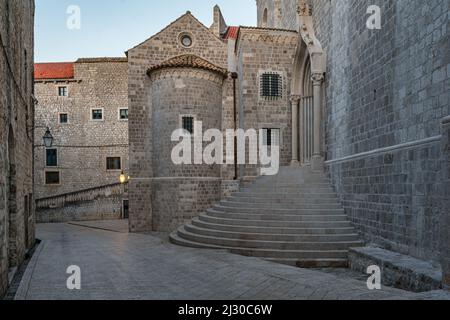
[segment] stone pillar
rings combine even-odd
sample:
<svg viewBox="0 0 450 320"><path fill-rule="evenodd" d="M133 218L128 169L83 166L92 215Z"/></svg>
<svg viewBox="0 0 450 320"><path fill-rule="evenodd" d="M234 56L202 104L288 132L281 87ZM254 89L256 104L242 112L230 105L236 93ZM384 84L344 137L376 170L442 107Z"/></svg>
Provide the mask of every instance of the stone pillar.
<svg viewBox="0 0 450 320"><path fill-rule="evenodd" d="M322 132L321 128L322 116L322 86L324 78L324 73L314 73L312 76L313 88L314 110L314 146L312 162L312 169L316 171L323 170L324 166L323 161L324 163L322 152Z"/></svg>
<svg viewBox="0 0 450 320"><path fill-rule="evenodd" d="M291 100L290 98L292 109L292 157L291 166L299 166L299 112L299 108L300 96L291 96Z"/></svg>
<svg viewBox="0 0 450 320"><path fill-rule="evenodd" d="M450 200L448 195L450 194L450 116L442 119L442 151L444 156L443 163L443 183L441 211L441 246L443 277L443 284L446 289L450 291L450 213L449 209L450 205Z"/></svg>

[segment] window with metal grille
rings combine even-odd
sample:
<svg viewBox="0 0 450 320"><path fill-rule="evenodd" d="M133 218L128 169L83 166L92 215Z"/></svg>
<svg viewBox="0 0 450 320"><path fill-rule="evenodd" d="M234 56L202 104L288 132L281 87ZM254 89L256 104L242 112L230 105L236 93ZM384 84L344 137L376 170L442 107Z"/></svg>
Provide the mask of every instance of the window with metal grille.
<svg viewBox="0 0 450 320"><path fill-rule="evenodd" d="M282 76L277 73L265 73L261 75L260 82L260 95L264 98L270 100L274 100L282 97Z"/></svg>
<svg viewBox="0 0 450 320"><path fill-rule="evenodd" d="M195 133L194 132L194 117L190 116L183 116L182 119L182 128L187 131L191 134Z"/></svg>
<svg viewBox="0 0 450 320"><path fill-rule="evenodd" d="M46 166L49 167L54 167L58 166L58 162L57 149L46 149Z"/></svg>

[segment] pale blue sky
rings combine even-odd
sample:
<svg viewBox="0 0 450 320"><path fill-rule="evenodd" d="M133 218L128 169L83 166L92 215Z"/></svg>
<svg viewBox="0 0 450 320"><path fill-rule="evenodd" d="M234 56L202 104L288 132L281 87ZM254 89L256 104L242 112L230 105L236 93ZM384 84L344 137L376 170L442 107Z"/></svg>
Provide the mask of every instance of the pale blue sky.
<svg viewBox="0 0 450 320"><path fill-rule="evenodd" d="M148 38L189 10L203 23L209 27L212 22L213 5L218 4L221 8L228 25L256 25L256 0L36 0L35 57L35 62L73 61L80 57L125 56L124 52ZM65 26L69 16L66 12L69 5L78 5L81 10L81 30L70 30Z"/></svg>

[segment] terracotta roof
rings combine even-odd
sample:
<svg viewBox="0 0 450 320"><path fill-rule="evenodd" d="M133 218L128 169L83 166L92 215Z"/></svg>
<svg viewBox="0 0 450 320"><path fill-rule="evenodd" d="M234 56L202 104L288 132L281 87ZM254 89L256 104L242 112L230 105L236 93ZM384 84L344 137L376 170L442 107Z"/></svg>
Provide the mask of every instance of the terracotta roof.
<svg viewBox="0 0 450 320"><path fill-rule="evenodd" d="M70 62L69 63L36 63L34 67L35 80L52 79L74 79L74 64Z"/></svg>
<svg viewBox="0 0 450 320"><path fill-rule="evenodd" d="M227 31L225 35L224 34L224 38L225 40L232 39L237 39L239 28L240 27L234 26L230 26Z"/></svg>
<svg viewBox="0 0 450 320"><path fill-rule="evenodd" d="M226 69L217 66L197 56L189 54L177 56L163 62L148 69L147 74L150 75L153 71L166 68L179 68L186 67L202 69L212 71L220 74L226 77L228 73Z"/></svg>

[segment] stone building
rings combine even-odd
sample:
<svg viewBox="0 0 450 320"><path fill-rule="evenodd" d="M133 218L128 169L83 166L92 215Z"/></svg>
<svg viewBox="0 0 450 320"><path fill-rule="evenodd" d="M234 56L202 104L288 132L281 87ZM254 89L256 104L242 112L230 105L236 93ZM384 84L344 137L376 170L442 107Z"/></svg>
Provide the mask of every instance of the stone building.
<svg viewBox="0 0 450 320"><path fill-rule="evenodd" d="M35 240L34 225L33 164L33 145L34 107L33 88L34 22L34 1L16 1L0 0L0 131L0 297L4 294L13 275L18 266L22 263L27 252L33 245Z"/></svg>
<svg viewBox="0 0 450 320"><path fill-rule="evenodd" d="M35 169L36 197L38 201L38 221L63 221L67 219L85 219L120 218L121 209L118 199L102 201L85 205L80 204L89 192L98 198L98 189L105 190L107 197L111 191L110 186L118 183L121 172L128 173L128 117L127 62L126 58L82 58L73 63L35 63L35 94L38 101L35 114L35 121L38 128L35 143ZM38 138L47 130L48 127L54 139L52 148L46 148ZM65 203L68 197L78 204L78 208L73 208Z"/></svg>
<svg viewBox="0 0 450 320"><path fill-rule="evenodd" d="M449 197L448 127L450 74L448 17L450 3L446 0L425 1L343 0L257 0L258 27L228 27L218 7L214 7L214 21L210 29L203 25L189 12L149 39L128 51L130 119L130 226L133 231L152 230L172 231L193 217L193 223L181 228L171 240L185 245L230 249L249 255L267 256L267 246L279 256L291 246L299 255L332 247L335 254L342 252L328 243L308 242L285 243L278 240L306 238L304 234L286 235L287 221L267 221L281 218L267 215L285 211L308 213L307 218L328 219L315 213L325 205L310 194L319 191L330 196L330 204L335 194L343 211L364 243L430 262L443 268L445 282L449 281L448 205ZM261 167L253 165L192 165L174 166L171 157L171 152L176 143L171 141L172 131L181 128L196 134L191 125L194 120L203 120L205 128L233 129L262 129L265 145L279 145L282 170L277 178L258 178ZM265 202L263 195L286 207L298 205L303 209L259 208L256 204ZM367 21L380 9L381 29L369 28ZM296 230L312 228L313 223L305 223ZM289 255L285 262L295 263L295 256ZM230 200L222 201L241 187ZM256 178L250 188L241 188ZM286 204L285 189L291 197ZM317 248L310 248L311 243L317 243ZM266 217L256 214L267 211ZM335 261L327 256L329 265Z"/></svg>

